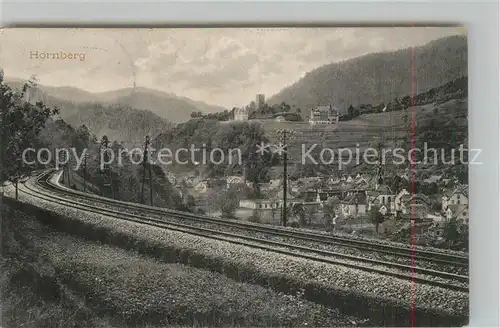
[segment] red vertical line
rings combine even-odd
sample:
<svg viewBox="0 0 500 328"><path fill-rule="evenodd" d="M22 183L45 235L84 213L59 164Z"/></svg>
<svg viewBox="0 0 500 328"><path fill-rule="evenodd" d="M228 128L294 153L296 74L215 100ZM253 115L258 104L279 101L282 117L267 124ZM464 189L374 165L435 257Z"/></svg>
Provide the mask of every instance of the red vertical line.
<svg viewBox="0 0 500 328"><path fill-rule="evenodd" d="M411 181L411 192L412 196L416 195L415 194L415 126L415 72L414 53L414 49L412 45L411 50L411 112L412 116L411 123L411 150L412 148L411 165L412 176ZM412 202L411 206L412 210L411 218L412 216L411 225L411 265L412 269L411 292L411 323L412 327L415 327L415 199L416 198L412 197Z"/></svg>

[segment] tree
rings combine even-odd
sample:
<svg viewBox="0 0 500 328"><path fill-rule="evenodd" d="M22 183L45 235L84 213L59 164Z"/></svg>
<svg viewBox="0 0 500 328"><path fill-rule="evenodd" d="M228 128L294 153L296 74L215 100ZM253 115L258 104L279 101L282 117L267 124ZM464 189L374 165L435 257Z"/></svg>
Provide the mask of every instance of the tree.
<svg viewBox="0 0 500 328"><path fill-rule="evenodd" d="M354 115L354 110L355 110L353 106L352 107L352 103L348 108L348 112L347 110L349 116L353 117Z"/></svg>
<svg viewBox="0 0 500 328"><path fill-rule="evenodd" d="M260 194L260 183L269 180L269 170L272 165L277 163L277 158L272 156L271 152L267 151L263 153L257 151L259 145L268 143L268 139L262 126L257 124L250 124L246 122L242 124L238 124L220 131L214 137L216 145L220 148L228 151L232 149L239 149L241 156L241 164L236 160L233 161L231 167L225 169L226 173L228 169L233 170L237 168L243 171L244 178L248 182L252 182L256 196ZM221 168L221 165L217 165L214 169Z"/></svg>
<svg viewBox="0 0 500 328"><path fill-rule="evenodd" d="M279 208L273 207L271 209L271 214L273 222L276 220L276 216L279 215L280 211Z"/></svg>
<svg viewBox="0 0 500 328"><path fill-rule="evenodd" d="M405 109L411 106L412 104L412 100L410 96L408 95L404 97L403 97L401 101L401 105L402 104L404 109Z"/></svg>
<svg viewBox="0 0 500 328"><path fill-rule="evenodd" d="M375 226L375 229L378 234L378 232L380 223L384 222L385 218L383 214L380 211L380 207L375 205L371 207L370 212L370 219Z"/></svg>
<svg viewBox="0 0 500 328"><path fill-rule="evenodd" d="M195 206L196 206L196 202L195 198L191 195L187 195L186 199L186 207L190 210L194 210Z"/></svg>
<svg viewBox="0 0 500 328"><path fill-rule="evenodd" d="M432 205L432 207L431 207L433 211L437 212L441 212L442 210L442 202L440 201L435 201Z"/></svg>
<svg viewBox="0 0 500 328"><path fill-rule="evenodd" d="M9 181L14 182L16 189L16 200L18 196L18 181L29 175L36 166L36 164L29 164L23 160L23 154L26 149L34 147L37 138L44 127L48 119L60 111L56 108L50 108L39 102L32 104L26 101L26 94L30 88L36 88L36 79L32 78L29 83L25 84L21 92L16 92L3 82L3 70L0 76L0 90L1 126L1 141L0 182Z"/></svg>
<svg viewBox="0 0 500 328"><path fill-rule="evenodd" d="M280 108L282 112L290 112L290 107L291 109L290 105L289 105L284 102L283 102L279 105L279 109Z"/></svg>
<svg viewBox="0 0 500 328"><path fill-rule="evenodd" d="M203 115L201 111L195 112L197 111L193 111L193 113L192 111L190 115L192 119L193 118L199 118L203 117Z"/></svg>
<svg viewBox="0 0 500 328"><path fill-rule="evenodd" d="M292 215L296 217L298 222L301 227L305 226L307 224L306 219L306 212L303 205L301 204L294 204L292 207L291 211Z"/></svg>
<svg viewBox="0 0 500 328"><path fill-rule="evenodd" d="M443 233L444 240L449 244L447 245L452 246L458 242L459 240L460 235L458 229L458 223L456 218L452 217L451 219L446 222Z"/></svg>
<svg viewBox="0 0 500 328"><path fill-rule="evenodd" d="M314 219L317 211L314 209L310 207L307 207L306 210L306 215L305 213L306 219L306 223L309 227L310 226Z"/></svg>
<svg viewBox="0 0 500 328"><path fill-rule="evenodd" d="M220 208L222 216L225 216L230 218L234 218L235 211L239 204L238 200L237 195L233 190L230 189L220 195L217 200L218 206Z"/></svg>
<svg viewBox="0 0 500 328"><path fill-rule="evenodd" d="M261 222L261 211L258 209L254 209L252 212L252 216L248 219L250 222L259 223Z"/></svg>
<svg viewBox="0 0 500 328"><path fill-rule="evenodd" d="M326 230L329 231L332 229L333 223L332 221L334 217L336 217L338 212L340 212L340 200L336 197L330 197L323 205L323 217Z"/></svg>

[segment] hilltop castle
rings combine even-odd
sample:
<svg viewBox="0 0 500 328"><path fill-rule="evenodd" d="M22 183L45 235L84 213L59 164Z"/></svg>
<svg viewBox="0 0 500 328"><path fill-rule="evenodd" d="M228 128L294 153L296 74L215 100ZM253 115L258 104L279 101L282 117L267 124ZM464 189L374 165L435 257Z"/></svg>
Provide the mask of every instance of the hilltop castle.
<svg viewBox="0 0 500 328"><path fill-rule="evenodd" d="M249 114L247 109L243 107L244 108L234 108L233 113L233 120L240 121L244 121L248 120L249 116Z"/></svg>

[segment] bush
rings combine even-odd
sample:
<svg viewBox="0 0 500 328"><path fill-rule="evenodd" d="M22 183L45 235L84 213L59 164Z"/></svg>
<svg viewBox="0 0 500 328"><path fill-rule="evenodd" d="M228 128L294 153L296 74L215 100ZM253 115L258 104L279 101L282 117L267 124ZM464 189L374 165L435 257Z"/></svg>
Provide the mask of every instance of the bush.
<svg viewBox="0 0 500 328"><path fill-rule="evenodd" d="M248 218L248 221L256 223L260 223L261 221L261 213L258 209L254 209L252 213L252 216Z"/></svg>
<svg viewBox="0 0 500 328"><path fill-rule="evenodd" d="M260 216L253 215L249 217L248 220L250 222L257 223L261 223L261 219Z"/></svg>

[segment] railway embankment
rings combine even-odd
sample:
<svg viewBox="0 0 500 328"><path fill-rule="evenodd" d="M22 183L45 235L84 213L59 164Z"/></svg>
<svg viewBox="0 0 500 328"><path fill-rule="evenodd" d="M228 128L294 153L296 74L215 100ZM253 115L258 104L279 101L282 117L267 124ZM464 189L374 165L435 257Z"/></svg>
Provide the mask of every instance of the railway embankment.
<svg viewBox="0 0 500 328"><path fill-rule="evenodd" d="M260 285L288 295L300 294L304 300L311 301L326 307L340 309L344 314L362 318L369 318L373 324L391 322L397 326L410 325L414 313L415 324L424 326L461 325L467 322L468 302L468 294L435 287L431 287L338 266L324 264L265 251L172 231L160 229L142 224L127 222L58 205L25 196L29 206L23 205L23 210L32 212L41 222L51 225L59 230L91 240L132 250L167 263L179 263L216 272L238 281Z"/></svg>
<svg viewBox="0 0 500 328"><path fill-rule="evenodd" d="M0 284L2 299L2 327L14 327L108 327L146 327L150 328L171 326L182 327L207 326L255 327L276 326L339 326L343 327L358 326L368 322L342 313L340 309L333 309L305 300L299 295L286 295L258 285L238 282L221 274L181 264L167 263L126 250L64 233L55 229L57 225L42 224L44 220L58 220L52 214L8 199L2 206L2 250L0 258Z"/></svg>

